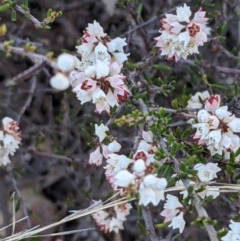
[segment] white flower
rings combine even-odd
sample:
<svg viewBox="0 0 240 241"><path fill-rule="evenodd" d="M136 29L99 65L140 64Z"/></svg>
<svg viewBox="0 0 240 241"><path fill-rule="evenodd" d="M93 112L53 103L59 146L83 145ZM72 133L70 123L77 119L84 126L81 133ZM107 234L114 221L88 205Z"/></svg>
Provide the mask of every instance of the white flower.
<svg viewBox="0 0 240 241"><path fill-rule="evenodd" d="M173 226L173 228L179 228L181 233L183 231L185 224L185 222L183 218L183 215L179 215L182 213L183 213L183 205L179 202L178 198L172 195L168 194L167 193L166 199L167 197L167 201L164 205L164 210L159 214L165 217L164 223L165 222L172 221L169 226L169 227ZM181 224L180 226L176 227L176 221L177 220L182 223ZM176 215L180 216L176 219Z"/></svg>
<svg viewBox="0 0 240 241"><path fill-rule="evenodd" d="M167 200L165 204L164 205L164 209L170 209L175 210L183 207L183 206L179 201L177 197L170 194L167 194L166 196ZM180 210L177 210L177 212L180 212Z"/></svg>
<svg viewBox="0 0 240 241"><path fill-rule="evenodd" d="M212 145L216 148L218 148L219 145L221 140L222 140L222 135L221 130L217 129L219 130L214 130L210 132L209 133L209 134L204 137L204 141L205 139L208 145Z"/></svg>
<svg viewBox="0 0 240 241"><path fill-rule="evenodd" d="M157 42L156 46L161 49L161 55L166 55L166 60L173 60L177 61L181 58L186 59L188 55L194 54L199 52L197 47L204 44L207 40L206 21L208 19L204 18L205 14L201 9L195 14L193 19L190 21L191 12L189 7L185 3L183 7L177 7L176 11L178 15L170 14L166 14L166 18L161 19L160 21L162 25L160 30L161 36L154 39L158 41Z"/></svg>
<svg viewBox="0 0 240 241"><path fill-rule="evenodd" d="M10 163L9 155L14 155L15 151L19 148L19 144L21 143L21 132L19 132L19 128L17 122L12 119L8 117L4 117L2 120L3 128L3 130L0 130L0 165L6 165L9 163Z"/></svg>
<svg viewBox="0 0 240 241"><path fill-rule="evenodd" d="M83 43L79 46L76 46L77 50L77 52L81 54L84 58L89 56L91 53L93 49L93 45L88 43Z"/></svg>
<svg viewBox="0 0 240 241"><path fill-rule="evenodd" d="M94 35L100 38L100 37L104 37L106 35L103 31L103 29L98 22L94 20L93 24L88 24L88 29L87 27L88 34Z"/></svg>
<svg viewBox="0 0 240 241"><path fill-rule="evenodd" d="M123 229L122 221L117 219L113 217L112 218L109 224L109 229L110 233L112 231L118 232L120 230L118 229Z"/></svg>
<svg viewBox="0 0 240 241"><path fill-rule="evenodd" d="M93 217L101 230L106 233L106 232L111 231L117 232L120 230L118 229L123 229L123 221L127 220L126 219L126 217L130 212L128 211L132 208L131 204L127 203L125 203L123 204L117 205L113 207L102 210L96 211L98 212L93 213Z"/></svg>
<svg viewBox="0 0 240 241"><path fill-rule="evenodd" d="M103 155L106 159L110 157L109 155L120 151L121 147L121 146L115 139L114 141L108 144L108 146L107 146L103 144L101 145L102 149L102 153Z"/></svg>
<svg viewBox="0 0 240 241"><path fill-rule="evenodd" d="M114 58L118 63L122 63L126 61L128 59L127 56L129 54L125 54L123 51L123 47L127 45L126 40L118 37L114 39L107 43L108 51L112 54Z"/></svg>
<svg viewBox="0 0 240 241"><path fill-rule="evenodd" d="M138 160L134 162L133 167L133 173L136 174L140 176L144 175L145 173L146 168L147 168L145 163L142 159L138 159Z"/></svg>
<svg viewBox="0 0 240 241"><path fill-rule="evenodd" d="M184 229L186 221L185 223L185 221L183 217L183 212L182 212L177 216L175 216L172 220L172 221L169 226L170 227L174 228L172 229L176 229L178 228L180 233L182 233Z"/></svg>
<svg viewBox="0 0 240 241"><path fill-rule="evenodd" d="M206 99L210 97L210 95L208 91L203 91L205 92L198 92L189 99L188 103L187 108L195 109L199 109L203 107L203 105L200 101L200 99L204 102Z"/></svg>
<svg viewBox="0 0 240 241"><path fill-rule="evenodd" d="M207 110L203 109L199 111L197 115L198 122L206 122L208 119L210 115Z"/></svg>
<svg viewBox="0 0 240 241"><path fill-rule="evenodd" d="M134 181L136 177L135 175L130 173L130 172L126 170L122 170L118 172L115 176L115 180L114 185L117 187L127 187L131 184L134 184Z"/></svg>
<svg viewBox="0 0 240 241"><path fill-rule="evenodd" d="M148 143L152 143L153 141L153 133L150 131L143 131L142 134L143 139Z"/></svg>
<svg viewBox="0 0 240 241"><path fill-rule="evenodd" d="M100 147L96 147L98 148L93 152L90 154L89 164L95 164L97 166L101 165L102 163L103 156L100 151Z"/></svg>
<svg viewBox="0 0 240 241"><path fill-rule="evenodd" d="M66 90L70 85L68 77L67 77L63 74L58 72L52 77L51 77L50 81L50 85L55 89L61 91Z"/></svg>
<svg viewBox="0 0 240 241"><path fill-rule="evenodd" d="M140 206L141 204L145 206L146 206L150 203L152 203L155 207L161 201L159 200L164 200L164 189L166 188L167 184L167 182L165 178L158 178L151 174L145 176L142 183L140 184L139 193L140 197L139 202Z"/></svg>
<svg viewBox="0 0 240 241"><path fill-rule="evenodd" d="M216 173L222 170L218 166L218 164L212 163L207 163L206 165L199 163L194 166L194 170L197 170L198 172L197 174L200 180L200 181L204 182L208 182L217 177Z"/></svg>
<svg viewBox="0 0 240 241"><path fill-rule="evenodd" d="M106 132L109 131L109 128L103 124L99 125L99 127L96 123L95 125L95 134L99 137L99 141L102 142L105 138L107 136Z"/></svg>
<svg viewBox="0 0 240 241"><path fill-rule="evenodd" d="M118 152L120 151L121 147L121 145L115 140L108 145L108 149L111 153Z"/></svg>
<svg viewBox="0 0 240 241"><path fill-rule="evenodd" d="M113 154L109 154L108 157L107 163L111 165L115 173L119 172L121 170L127 169L128 167L133 161L134 160L130 159L124 155Z"/></svg>
<svg viewBox="0 0 240 241"><path fill-rule="evenodd" d="M240 118L235 117L233 120L228 123L228 127L234 132L240 132Z"/></svg>
<svg viewBox="0 0 240 241"><path fill-rule="evenodd" d="M96 78L99 79L103 77L105 77L109 75L110 69L109 64L106 58L105 61L101 61L97 59L96 62Z"/></svg>
<svg viewBox="0 0 240 241"><path fill-rule="evenodd" d="M191 15L191 11L189 7L188 7L185 3L183 7L177 7L176 10L177 14L177 18L179 22L189 22L189 18Z"/></svg>
<svg viewBox="0 0 240 241"><path fill-rule="evenodd" d="M229 226L231 230L223 237L220 239L223 241L239 241L240 239L240 224L239 222L235 222L232 220L230 220L231 224Z"/></svg>
<svg viewBox="0 0 240 241"><path fill-rule="evenodd" d="M74 69L75 65L75 63L76 59L71 55L66 53L62 53L64 54L59 55L57 59L57 65L58 69L62 71L63 72L68 72Z"/></svg>
<svg viewBox="0 0 240 241"><path fill-rule="evenodd" d="M104 61L104 60L109 58L110 60L110 55L108 54L107 47L100 42L99 42L97 46L96 46L94 50L95 54L97 60Z"/></svg>

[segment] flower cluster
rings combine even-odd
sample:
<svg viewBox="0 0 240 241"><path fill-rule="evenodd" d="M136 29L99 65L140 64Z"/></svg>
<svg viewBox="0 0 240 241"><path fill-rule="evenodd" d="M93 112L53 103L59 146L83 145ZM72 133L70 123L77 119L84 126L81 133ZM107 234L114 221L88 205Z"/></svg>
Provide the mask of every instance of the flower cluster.
<svg viewBox="0 0 240 241"><path fill-rule="evenodd" d="M215 178L217 178L217 172L221 171L221 168L218 167L218 164L214 163L207 163L206 165L201 163L194 165L194 170L196 170L198 171L197 175L201 183L206 183L206 184L213 180ZM204 190L196 193L203 199L207 196L212 196L213 200L214 199L219 196L219 188L215 187L211 187L211 190L208 190L210 186L206 185L204 186Z"/></svg>
<svg viewBox="0 0 240 241"><path fill-rule="evenodd" d="M132 208L131 204L127 203L123 203L125 204L120 204L113 207L98 211L93 214L93 216L96 222L100 229L101 230L106 233L106 232L111 231L109 232L113 231L117 232L120 230L118 229L123 229L123 221L127 220L126 219L126 216L130 213L130 209Z"/></svg>
<svg viewBox="0 0 240 241"><path fill-rule="evenodd" d="M76 64L77 71L73 71L70 76L72 87L78 98L82 104L91 100L96 106L96 110L99 114L103 111L110 112L110 107L118 106L124 99L127 99L130 93L124 83L125 77L121 73L122 63L127 60L127 54L123 53L123 48L126 44L125 40L118 37L112 40L105 32L104 34L103 29L95 20L94 23L88 25L81 40L82 44L77 46L77 50L81 57L81 61L78 60Z"/></svg>
<svg viewBox="0 0 240 241"><path fill-rule="evenodd" d="M183 218L184 210L184 206L179 202L178 198L170 194L167 194L166 196L167 200L165 204L164 205L164 210L159 214L161 215L165 217L165 218L164 222L168 222L171 221L171 223L169 224L169 228L170 227L174 228L172 229L179 228L180 233L182 233L186 223L184 219Z"/></svg>
<svg viewBox="0 0 240 241"><path fill-rule="evenodd" d="M103 155L106 159L107 164L105 167L105 174L107 179L115 191L116 190L121 190L122 194L127 194L134 195L138 193L140 197L139 199L139 203L145 206L151 203L156 206L162 200L164 200L164 190L167 186L167 182L165 178L158 178L154 173L155 169L152 164L155 163L154 154L157 149L157 145L153 139L153 134L149 131L143 131L142 138L136 151L131 159L124 155L116 154L120 151L121 145L115 140L111 141L107 146L101 142L105 139L108 128L102 124L99 126L95 125L95 134L99 137L99 141L96 145L96 150L90 154L90 158L89 163L99 165L102 163ZM108 139L112 139L110 136ZM102 153L100 152L102 147Z"/></svg>
<svg viewBox="0 0 240 241"><path fill-rule="evenodd" d="M98 139L99 140L95 143L96 149L96 150L90 154L90 156L89 163L98 166L102 164L103 157L107 159L109 155L113 153L119 152L121 148L121 145L113 138L109 138L110 141L111 142L106 145L102 143L107 136L106 132L109 131L108 127L103 124L99 125L95 124L95 134L97 135ZM102 148L102 153L101 151Z"/></svg>
<svg viewBox="0 0 240 241"><path fill-rule="evenodd" d="M231 220L230 222L232 223L228 226L231 228L231 231L228 232L227 235L226 235L220 239L223 241L235 241L240 240L240 224L239 222L235 222Z"/></svg>
<svg viewBox="0 0 240 241"><path fill-rule="evenodd" d="M161 35L154 40L158 40L156 46L160 48L161 52L161 55L166 55L167 60L173 60L177 61L181 58L186 59L188 55L191 55L198 52L198 46L202 46L207 40L207 34L210 32L206 25L208 19L204 17L206 13L200 9L195 14L192 20L189 19L192 13L189 7L185 3L183 7L177 7L176 15L172 14L166 14L166 18L160 19L161 26L160 31Z"/></svg>
<svg viewBox="0 0 240 241"><path fill-rule="evenodd" d="M10 163L9 155L14 155L15 151L19 148L19 145L21 141L21 132L19 132L19 128L17 122L12 119L8 117L6 117L2 119L2 123L3 127L1 131L0 129L0 165L6 165L9 163Z"/></svg>
<svg viewBox="0 0 240 241"><path fill-rule="evenodd" d="M229 152L234 151L240 147L240 141L239 137L235 133L240 133L240 118L237 118L235 115L228 111L228 106L220 106L221 100L220 95L213 95L204 100L204 109L199 110L197 114L197 123L192 123L192 127L197 129L196 133L193 136L194 141L199 145L205 145L210 152L212 156L216 154L223 155L229 154Z"/></svg>

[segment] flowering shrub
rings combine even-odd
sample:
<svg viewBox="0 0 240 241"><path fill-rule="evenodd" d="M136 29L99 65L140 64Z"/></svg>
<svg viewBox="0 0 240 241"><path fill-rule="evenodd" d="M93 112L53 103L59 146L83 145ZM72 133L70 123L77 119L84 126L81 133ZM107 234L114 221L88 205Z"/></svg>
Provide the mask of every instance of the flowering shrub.
<svg viewBox="0 0 240 241"><path fill-rule="evenodd" d="M239 215L230 215L230 232L222 229L215 219L210 218L205 208L211 201L218 203L221 197L228 203L232 203L223 193L239 192L240 134L240 119L238 114L230 104L235 104L238 93L238 83L227 86L216 83L204 73L204 68L213 69L222 73L240 73L237 69L228 69L202 61L201 50L206 44L210 49L212 41L216 41L219 50L235 61L239 58L222 47L221 37L210 28L212 17L202 6L194 14L186 3L173 9L176 14L164 13L165 17L160 20L160 36L151 39L158 41L150 46L151 42L145 41L143 32L143 46L150 54L140 63L131 63L131 38L112 37L106 33L100 23L95 20L86 27L73 53L61 53L55 60L50 53L45 55L37 54L31 45L20 49L9 41L4 42L0 49L6 52L7 56L14 54L21 54L32 59L39 59L54 70L48 81L54 93L63 94L64 112L55 119L64 127L72 123L71 138L77 147L63 157L61 150L52 157L72 161L77 149L86 143L92 148L89 154L86 147L82 153L89 165L96 165L90 170L101 169L107 184L102 195L107 195L106 189L110 191L112 202L106 205L100 201L99 209L91 213L99 229L105 233L124 229L124 223L131 214L130 210L139 209L138 218L143 216L145 227L140 221L138 224L141 235L149 235L151 241L161 240L156 232L157 228L170 228L174 230L165 240L172 238L173 233L184 235L187 226L194 224L205 228L209 240L240 241L240 230ZM14 155L22 140L17 122L6 116L2 121L0 149L1 165L12 165L8 155ZM193 76L188 75L192 82L199 82L203 91L194 88L195 93L187 93L187 85L179 87L182 82L172 81L167 73L173 66L172 61L176 66L191 65ZM10 9L14 13L18 11L30 17L37 28L45 28L62 14L51 10L42 23L36 20L30 13L25 1L25 5L19 6L12 1L3 1L4 11ZM19 121L34 100L34 95L37 91L36 82L33 78L29 96L18 116ZM26 152L45 155L35 149L41 141L41 135L31 138L33 142ZM73 117L78 117L77 107L87 113L83 119L71 123ZM96 205L90 187L85 195ZM23 80L18 75L9 85L18 84ZM132 14L132 1L123 1L125 7L129 7ZM230 199L237 202L238 197L233 193ZM57 126L52 125L46 130L50 132ZM227 94L218 91L228 87ZM64 137L67 132L56 130ZM67 101L73 95L76 102ZM69 144L65 139L59 146ZM91 104L96 110L91 114ZM81 138L76 138L77 132L81 133ZM155 209L159 215L152 217ZM86 183L91 184L91 176ZM136 24L141 16L135 18ZM140 12L142 5L136 10ZM183 73L185 68L180 68ZM47 128L43 124L42 129ZM177 93L180 89L182 94Z"/></svg>
<svg viewBox="0 0 240 241"><path fill-rule="evenodd" d="M9 155L14 155L15 151L19 148L19 144L21 143L21 133L19 130L19 128L17 122L12 119L8 117L6 117L2 119L2 130L0 130L0 164L2 165L6 165L9 163L10 163Z"/></svg>

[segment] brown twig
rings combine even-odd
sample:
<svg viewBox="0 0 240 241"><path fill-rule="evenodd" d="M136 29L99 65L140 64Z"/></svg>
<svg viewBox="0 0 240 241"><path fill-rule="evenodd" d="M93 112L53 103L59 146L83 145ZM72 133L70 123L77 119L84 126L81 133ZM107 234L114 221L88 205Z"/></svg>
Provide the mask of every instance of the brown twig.
<svg viewBox="0 0 240 241"><path fill-rule="evenodd" d="M36 88L37 83L37 79L36 76L33 76L31 80L32 84L31 82L31 86L29 94L26 102L22 108L19 114L18 120L17 120L19 124L21 119L21 118L27 109L30 105L32 101Z"/></svg>
<svg viewBox="0 0 240 241"><path fill-rule="evenodd" d="M21 82L31 77L36 74L43 69L46 64L46 61L41 61L43 62L38 63L24 71L13 77L7 82L7 85L19 84Z"/></svg>
<svg viewBox="0 0 240 241"><path fill-rule="evenodd" d="M143 208L142 209L142 213L145 223L146 227L150 234L149 235L151 241L162 241L164 240L157 236L152 220L153 220L153 218L151 212L149 208L150 207L145 207Z"/></svg>
<svg viewBox="0 0 240 241"><path fill-rule="evenodd" d="M36 28L41 28L45 26L49 23L50 23L50 20L47 18L46 18L41 22L32 15L31 15L29 10L27 10L27 11L22 8L21 6L17 5L16 5L15 9L19 12L21 12L23 14L33 22Z"/></svg>
<svg viewBox="0 0 240 241"><path fill-rule="evenodd" d="M41 61L42 62L40 63L45 62L49 65L54 68L56 68L56 64L51 60L45 56L37 53L31 52L26 51L24 48L9 46L8 45L7 49L5 48L3 43L0 43L0 50L5 51L3 52L9 51L11 53L19 55L28 57L29 58L35 62Z"/></svg>

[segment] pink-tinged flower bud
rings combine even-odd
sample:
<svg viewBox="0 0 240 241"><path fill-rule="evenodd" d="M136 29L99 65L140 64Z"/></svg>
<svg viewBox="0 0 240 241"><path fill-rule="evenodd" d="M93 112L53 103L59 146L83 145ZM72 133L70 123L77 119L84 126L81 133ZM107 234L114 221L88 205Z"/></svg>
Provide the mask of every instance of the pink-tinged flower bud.
<svg viewBox="0 0 240 241"><path fill-rule="evenodd" d="M210 112L214 112L217 108L219 108L221 102L221 98L220 95L213 95L211 96L209 97L211 98L206 99L205 104L205 109Z"/></svg>

